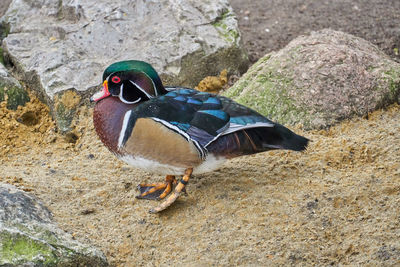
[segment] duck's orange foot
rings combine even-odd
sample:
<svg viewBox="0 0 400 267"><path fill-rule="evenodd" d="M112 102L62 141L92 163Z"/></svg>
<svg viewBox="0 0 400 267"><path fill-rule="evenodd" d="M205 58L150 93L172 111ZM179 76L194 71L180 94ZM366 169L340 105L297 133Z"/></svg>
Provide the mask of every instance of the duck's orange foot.
<svg viewBox="0 0 400 267"><path fill-rule="evenodd" d="M162 202L158 207L153 208L148 212L152 213L156 213L161 211L165 209L175 202L182 192L186 192L185 187L188 182L193 170L194 169L190 168L185 170L185 174L178 184L176 186L173 192L169 195L167 199Z"/></svg>
<svg viewBox="0 0 400 267"><path fill-rule="evenodd" d="M170 175L167 175L166 178L165 182L161 183L145 184L143 183L138 185L137 189L138 188L140 192L140 195L136 196L136 198L141 199L155 200L159 200L165 198L171 191L173 186L177 183L174 176Z"/></svg>

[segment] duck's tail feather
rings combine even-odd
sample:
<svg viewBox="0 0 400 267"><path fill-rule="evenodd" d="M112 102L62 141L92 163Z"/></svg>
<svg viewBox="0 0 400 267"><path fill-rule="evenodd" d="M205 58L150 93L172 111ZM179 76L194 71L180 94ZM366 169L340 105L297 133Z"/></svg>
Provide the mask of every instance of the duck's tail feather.
<svg viewBox="0 0 400 267"><path fill-rule="evenodd" d="M264 138L267 144L269 143L277 145L282 149L287 149L297 151L302 151L306 149L310 140L302 136L298 135L287 128L279 124L275 124L274 127L268 128L264 128L263 131L265 133Z"/></svg>
<svg viewBox="0 0 400 267"><path fill-rule="evenodd" d="M207 150L213 153L223 155L229 157L252 154L264 151L278 149L287 149L297 151L302 151L306 149L309 139L296 134L287 128L279 124L276 124L272 127L263 127L246 129L231 133L220 137L214 142L207 147Z"/></svg>

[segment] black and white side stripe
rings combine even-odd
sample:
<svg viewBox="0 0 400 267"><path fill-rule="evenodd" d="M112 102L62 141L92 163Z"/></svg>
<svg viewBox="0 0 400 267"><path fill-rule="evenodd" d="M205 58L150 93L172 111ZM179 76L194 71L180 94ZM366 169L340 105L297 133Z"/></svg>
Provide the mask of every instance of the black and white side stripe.
<svg viewBox="0 0 400 267"><path fill-rule="evenodd" d="M132 129L131 129L127 131L130 119L132 112L132 110L130 110L125 113L122 126L121 128L119 137L118 142L118 148L121 148L126 142L129 136L131 135Z"/></svg>

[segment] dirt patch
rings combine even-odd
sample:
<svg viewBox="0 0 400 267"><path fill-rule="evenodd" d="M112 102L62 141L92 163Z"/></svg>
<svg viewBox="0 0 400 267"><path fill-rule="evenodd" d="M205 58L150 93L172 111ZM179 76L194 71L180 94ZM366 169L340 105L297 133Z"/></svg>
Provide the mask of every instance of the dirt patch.
<svg viewBox="0 0 400 267"><path fill-rule="evenodd" d="M399 62L400 36L398 32L398 26L400 22L400 0L372 0L368 1L360 0L316 1L311 0L299 1L295 0L279 1L247 0L229 0L239 18L239 27L241 31L245 46L249 53L250 59L253 62L271 51L282 48L299 35L307 34L312 31L328 28L349 33L367 40L376 45L386 53Z"/></svg>
<svg viewBox="0 0 400 267"><path fill-rule="evenodd" d="M30 94L31 101L24 106L19 106L16 111L7 110L7 103L4 101L0 103L0 132L1 136L0 147L1 147L0 154L1 157L5 157L16 148L20 152L29 151L31 145L41 145L57 136L51 136L54 131L54 123L49 115L49 108L38 100L33 94Z"/></svg>
<svg viewBox="0 0 400 267"><path fill-rule="evenodd" d="M135 200L136 185L141 182L159 181L164 178L134 169L117 160L100 142L94 133L91 118L92 109L81 108L73 127L77 138L75 143L68 142L65 137L54 132L54 124L48 114L48 109L31 95L32 102L14 112L1 109L0 134L6 137L0 140L1 154L0 181L12 183L37 195L52 211L61 227L83 242L89 240L104 251L113 266L165 265L214 265L363 264L392 265L398 263L400 252L398 244L400 189L400 149L397 144L400 139L400 108L398 104L370 114L367 118L359 118L344 122L326 131L309 131L295 130L313 140L306 153L280 151L270 152L234 159L218 171L196 176L189 183L187 196L181 198L167 211L159 215L151 215L147 211L157 203ZM37 114L37 123L32 125L17 121L26 112Z"/></svg>
<svg viewBox="0 0 400 267"><path fill-rule="evenodd" d="M58 95L55 98L55 102L57 103L56 108L57 110L58 108L59 103L60 104L64 105L65 108L70 109L75 109L78 105L81 99L81 98L75 91L71 90L69 90L62 94L60 98Z"/></svg>
<svg viewBox="0 0 400 267"><path fill-rule="evenodd" d="M227 87L228 83L227 70L225 69L223 70L222 70L219 76L208 76L201 80L199 84L195 88L196 90L218 94L218 92Z"/></svg>

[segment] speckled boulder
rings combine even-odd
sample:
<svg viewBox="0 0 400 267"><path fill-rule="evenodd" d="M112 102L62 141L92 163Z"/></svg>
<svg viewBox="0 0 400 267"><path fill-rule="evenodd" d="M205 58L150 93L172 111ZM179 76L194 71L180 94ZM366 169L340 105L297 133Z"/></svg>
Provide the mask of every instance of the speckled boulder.
<svg viewBox="0 0 400 267"><path fill-rule="evenodd" d="M100 85L102 72L111 63L122 60L135 59L147 61L157 69L166 84L193 86L207 75L215 75L225 68L230 72L244 72L248 65L248 58L241 46L240 36L236 18L228 0L206 1L185 0L181 1L136 1L80 0L70 1L48 0L26 0L22 1L14 0L2 19L3 24L9 25L9 35L2 41L7 60L12 62L28 86L40 92L48 102L59 127L63 130L67 130L73 116L63 116L67 113L73 114L74 110L58 113L54 97L68 90L73 90L82 96L82 101Z"/></svg>
<svg viewBox="0 0 400 267"><path fill-rule="evenodd" d="M85 245L73 240L71 236L59 229L52 220L52 215L48 209L44 206L34 197L8 184L0 184L0 266L109 266L105 257L98 249Z"/></svg>
<svg viewBox="0 0 400 267"><path fill-rule="evenodd" d="M393 61L375 46L360 38L341 32L326 29L296 38L280 51L269 53L254 64L238 82L223 94L245 105L249 106L272 119L285 124L303 124L305 128L322 128L333 124L340 120L356 115L363 116L376 109L399 100L400 76L400 64Z"/></svg>

